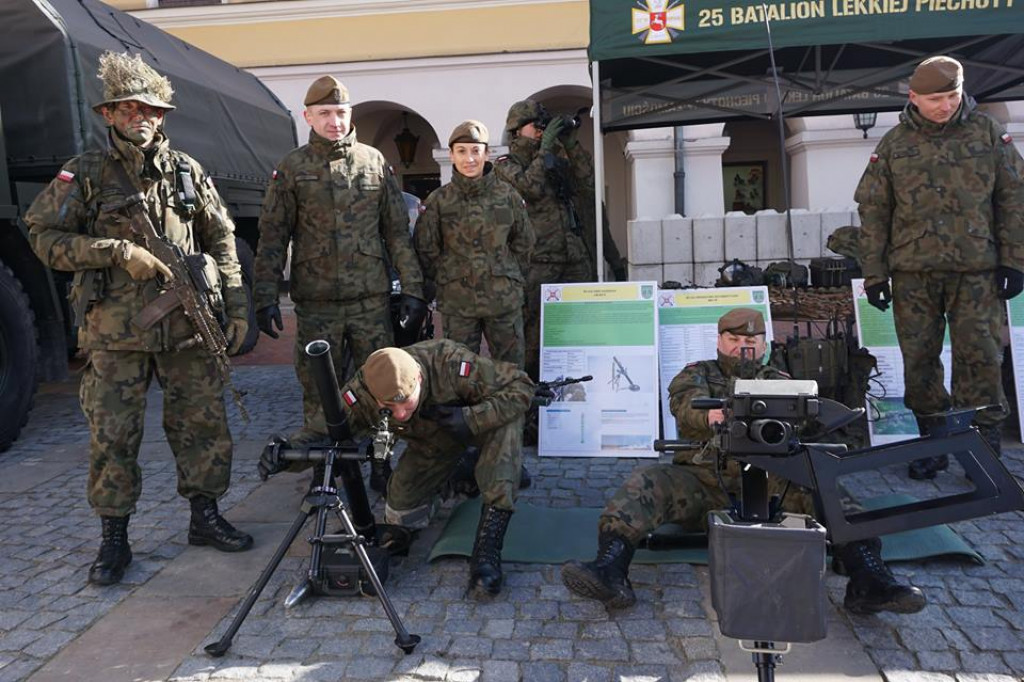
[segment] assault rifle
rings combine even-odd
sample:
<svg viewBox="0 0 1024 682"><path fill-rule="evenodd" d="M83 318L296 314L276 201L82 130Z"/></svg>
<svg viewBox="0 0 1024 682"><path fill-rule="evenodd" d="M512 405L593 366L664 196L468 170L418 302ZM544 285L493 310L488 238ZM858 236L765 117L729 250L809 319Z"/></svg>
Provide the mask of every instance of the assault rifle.
<svg viewBox="0 0 1024 682"><path fill-rule="evenodd" d="M242 402L242 395L231 381L229 360L227 352L228 344L217 315L210 302L209 295L214 289L200 267L191 262L182 249L157 232L146 210L144 193L136 191L122 165L114 162L114 167L126 198L120 207L128 214L132 233L141 240L143 246L172 271L172 278L163 282L161 294L141 310L133 319L133 323L145 331L180 307L192 325L194 332L193 336L176 346L175 351L197 346L207 351L215 360L220 377L226 386L230 387L236 404L244 420L249 422L249 415Z"/></svg>

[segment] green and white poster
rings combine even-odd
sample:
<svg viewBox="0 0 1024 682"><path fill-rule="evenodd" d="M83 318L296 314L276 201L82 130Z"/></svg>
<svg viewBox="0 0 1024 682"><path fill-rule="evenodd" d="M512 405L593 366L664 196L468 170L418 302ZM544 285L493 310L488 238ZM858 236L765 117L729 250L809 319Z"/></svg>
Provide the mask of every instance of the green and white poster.
<svg viewBox="0 0 1024 682"><path fill-rule="evenodd" d="M676 423L669 410L668 387L673 378L687 365L695 361L715 359L717 355L718 329L717 324L720 317L733 308L740 307L758 309L766 320L766 338L769 348L772 337L772 321L767 286L699 289L660 290L658 294L658 333L660 364L662 421L664 437L671 440L677 438Z"/></svg>
<svg viewBox="0 0 1024 682"><path fill-rule="evenodd" d="M883 313L869 304L864 290L863 279L854 279L852 283L858 337L862 346L868 349L877 360L879 376L870 382L866 404L871 444L877 445L902 441L918 437L919 433L913 413L904 405L903 399L905 391L902 355L898 344L891 307ZM951 384L951 348L947 331L940 359L946 371L944 381L948 392Z"/></svg>
<svg viewBox="0 0 1024 682"><path fill-rule="evenodd" d="M549 406L539 408L538 452L542 456L654 457L653 442L658 430L657 338L655 332L656 282L613 283L544 284L541 289L541 329L540 376L542 381L555 381L568 377L593 376L591 381L567 386L556 391L556 400Z"/></svg>
<svg viewBox="0 0 1024 682"><path fill-rule="evenodd" d="M1022 435L1024 432L1024 393L1020 388L1024 383L1024 296L1018 296L1008 301L1008 312L1009 332L1013 363L1014 384L1017 388L1016 393L1017 412Z"/></svg>

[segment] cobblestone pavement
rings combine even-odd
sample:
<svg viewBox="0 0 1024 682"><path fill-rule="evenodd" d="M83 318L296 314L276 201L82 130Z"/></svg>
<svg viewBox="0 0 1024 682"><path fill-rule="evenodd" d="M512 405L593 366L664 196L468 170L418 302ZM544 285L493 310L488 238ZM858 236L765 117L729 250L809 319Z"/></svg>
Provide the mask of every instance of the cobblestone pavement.
<svg viewBox="0 0 1024 682"><path fill-rule="evenodd" d="M405 656L393 644L394 634L377 600L366 598L313 598L285 611L281 602L304 572L306 560L287 556L223 659L211 659L198 647L169 678L181 682L248 680L505 680L595 682L726 681L709 615L706 568L687 565L635 565L630 575L639 598L637 606L610 615L600 605L571 596L560 582L557 565L507 564L507 587L494 602L483 604L463 600L467 571L465 560L443 559L428 565L424 558L450 510L450 503L404 558L393 563L387 589L408 630L424 638L413 654ZM160 392L152 391L143 450L145 489L130 531L136 558L123 584L102 589L86 585L86 572L98 545L99 525L84 499L88 436L73 384L45 385L22 437L0 462L0 682L24 680L174 560L186 547L187 503L176 495L173 460L161 449ZM955 525L957 530L988 561L983 567L955 560L897 564L894 571L925 590L931 605L915 616L852 617L841 610L845 578L828 575L829 596L884 680L891 682L1012 682L1024 679L1024 531L1019 512ZM638 460L538 459L531 451L527 462L535 482L520 498L536 504L564 507L602 505ZM234 375L254 421L245 426L230 405L235 441L254 447L270 433L293 429L299 422L299 389L289 366L239 367ZM960 477L946 473L933 482L913 482L896 469L859 477L852 490L863 497L899 491L922 497L956 487ZM227 511L260 485L251 458L235 465L232 488L220 506ZM15 472L24 479L38 474L41 483L13 493L3 484ZM1024 449L1008 448L1003 459L1017 476L1024 474ZM230 615L211 632L204 644L222 634Z"/></svg>

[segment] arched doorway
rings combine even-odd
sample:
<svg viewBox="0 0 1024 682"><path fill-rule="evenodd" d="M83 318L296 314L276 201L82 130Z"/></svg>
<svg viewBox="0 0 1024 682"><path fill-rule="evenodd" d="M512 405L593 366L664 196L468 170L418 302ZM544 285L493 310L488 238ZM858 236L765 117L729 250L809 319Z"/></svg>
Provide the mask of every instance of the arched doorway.
<svg viewBox="0 0 1024 682"><path fill-rule="evenodd" d="M422 200L432 191L441 185L440 169L432 154L432 150L440 146L438 135L430 124L420 115L408 108L396 103L377 100L358 104L353 109L353 120L360 140L380 150L391 165L403 190L417 196Z"/></svg>

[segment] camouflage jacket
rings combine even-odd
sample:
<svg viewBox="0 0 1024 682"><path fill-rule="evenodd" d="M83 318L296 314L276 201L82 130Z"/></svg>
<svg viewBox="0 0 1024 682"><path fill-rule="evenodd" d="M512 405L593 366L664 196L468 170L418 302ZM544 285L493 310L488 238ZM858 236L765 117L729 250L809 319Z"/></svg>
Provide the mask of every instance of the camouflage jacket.
<svg viewBox="0 0 1024 682"><path fill-rule="evenodd" d="M947 271L966 272L993 270L1000 264L1024 271L1024 160L997 122L975 109L973 100L965 96L960 110L950 122L941 126L926 120L909 103L901 115L899 124L883 137L859 183L855 195L861 218L860 255L864 277L868 285L885 280L893 272Z"/></svg>
<svg viewBox="0 0 1024 682"><path fill-rule="evenodd" d="M586 209L586 196L593 203L594 168L591 156L577 143L568 153L560 145L558 154L541 152L538 140L515 136L510 145L510 153L497 159L494 169L498 176L513 186L526 202L528 215L536 237L536 242L531 261L539 263L575 263L589 258L583 234L594 231L594 208ZM560 197L556 174L560 176L570 199L568 203ZM571 217L574 211L579 220L574 232ZM548 169L549 164L558 167L557 171Z"/></svg>
<svg viewBox="0 0 1024 682"><path fill-rule="evenodd" d="M159 132L152 151L144 155L141 149L110 134L107 150L92 150L67 162L56 178L39 194L25 215L33 250L46 265L64 271L103 269L104 295L89 307L79 332L79 346L86 349L146 351L170 350L193 335L192 325L179 307L145 332L131 323L132 318L160 294L156 279L138 283L113 262L113 240L142 241L133 235L126 211L116 208L126 199L113 163L123 163L136 188L144 192L152 224L188 254L205 253L213 258L219 271L228 317L246 318L248 307L235 247L234 225L211 181L197 162L181 152L169 150L168 139ZM176 164L179 159L188 162L197 197L191 210L180 201L175 184ZM82 293L75 286L70 294L73 303Z"/></svg>
<svg viewBox="0 0 1024 682"><path fill-rule="evenodd" d="M310 131L309 143L292 151L278 164L263 203L260 221L260 238L254 268L254 305L259 309L278 302L278 287L283 274L288 246L292 242L290 293L294 301L350 301L391 292L387 261L397 270L404 292L422 298L422 278L409 233L408 215L396 180L381 152L357 141L354 127L345 138L334 143Z"/></svg>
<svg viewBox="0 0 1024 682"><path fill-rule="evenodd" d="M452 182L433 192L427 199L424 212L417 221L414 240L424 275L438 284L438 306L441 311L468 317L487 317L511 312L522 307L525 277L535 239L522 199L510 185L498 178L487 163L484 176L471 180L454 171Z"/></svg>
<svg viewBox="0 0 1024 682"><path fill-rule="evenodd" d="M408 422L392 422L391 426L397 436L412 442L420 441L434 445L439 428L435 423L421 417L424 409L437 405L460 405L468 407L466 419L472 434L479 435L521 419L530 407L536 387L526 373L509 363L494 361L475 354L464 346L449 340L441 339L420 342L404 348L421 365L423 378L418 408ZM363 372L361 368L341 390L350 425L354 433L364 432L375 427L380 418L378 405L363 382Z"/></svg>
<svg viewBox="0 0 1024 682"><path fill-rule="evenodd" d="M726 398L730 396L737 376L723 368L717 360L707 360L691 363L674 377L669 386L669 408L676 420L679 437L698 442L708 441L715 435L707 420L708 410L691 408L692 400L699 398ZM753 379L790 379L789 375L769 365L759 366ZM676 463L689 463L693 453L683 452L676 456Z"/></svg>

